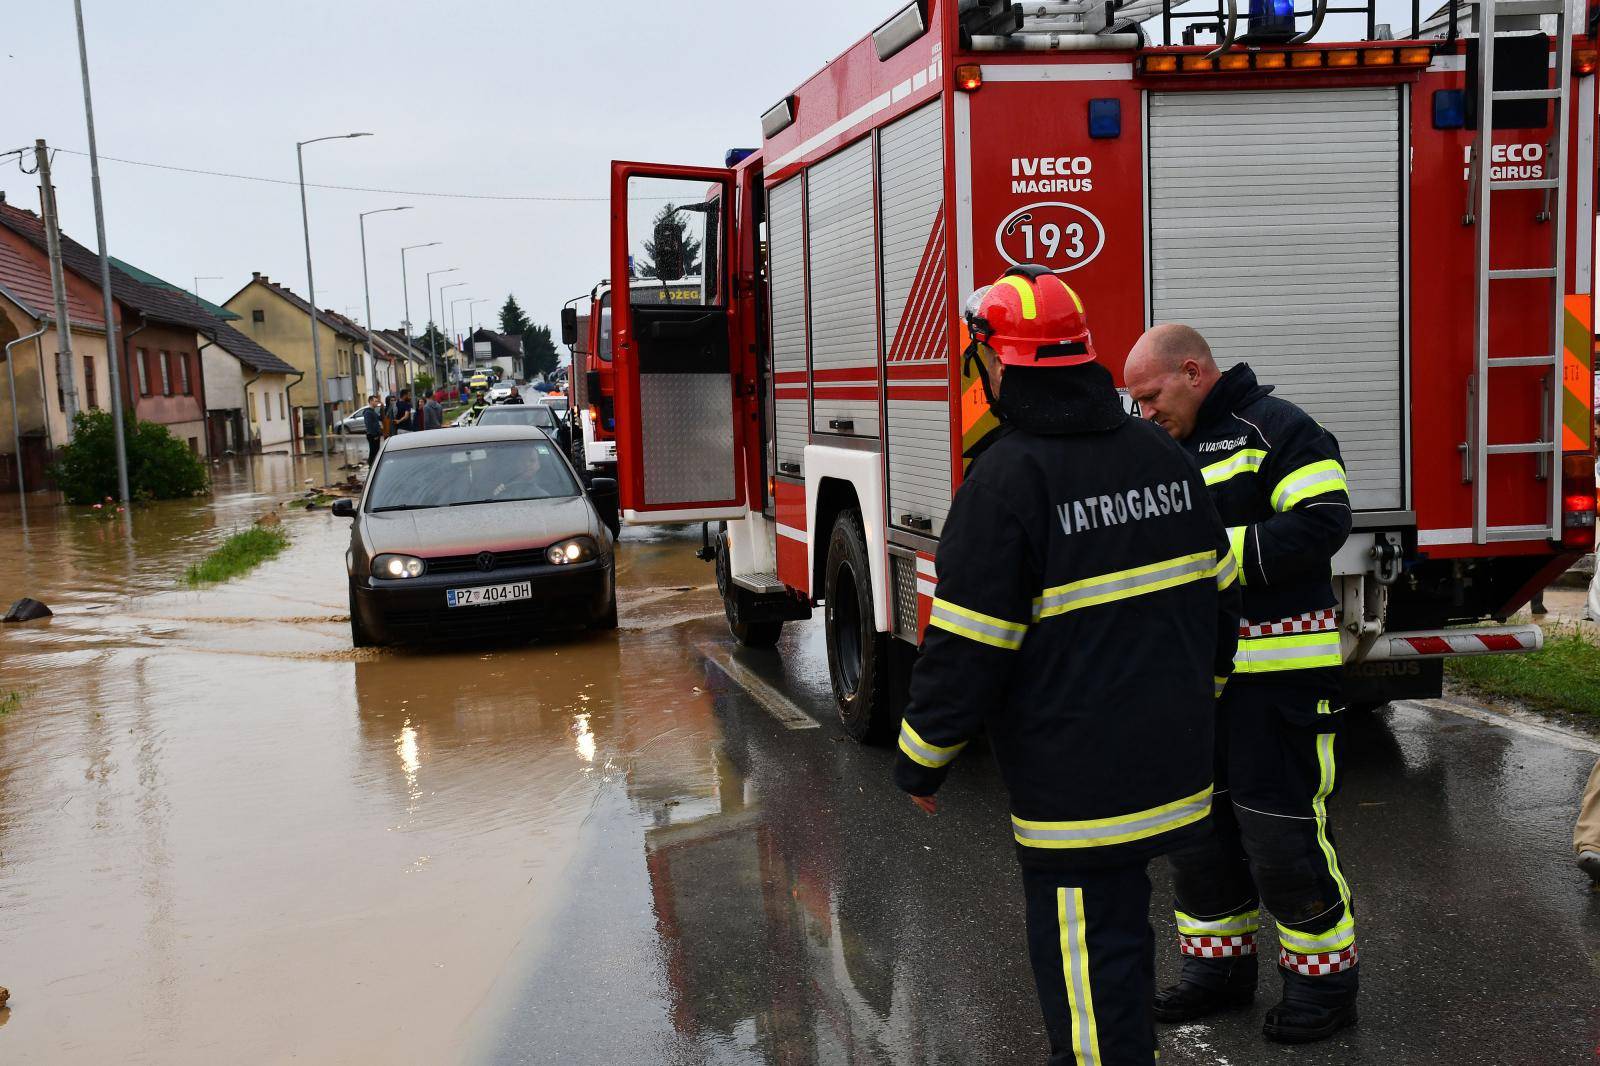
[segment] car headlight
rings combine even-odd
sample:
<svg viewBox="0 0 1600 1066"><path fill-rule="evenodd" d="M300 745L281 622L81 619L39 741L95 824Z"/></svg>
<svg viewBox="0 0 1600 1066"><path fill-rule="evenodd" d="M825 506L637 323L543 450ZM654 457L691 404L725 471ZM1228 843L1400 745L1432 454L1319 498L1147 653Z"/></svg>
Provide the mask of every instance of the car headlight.
<svg viewBox="0 0 1600 1066"><path fill-rule="evenodd" d="M425 565L422 559L408 555L392 554L380 554L372 560L372 576L388 579L405 579L418 577L425 571Z"/></svg>
<svg viewBox="0 0 1600 1066"><path fill-rule="evenodd" d="M595 557L598 551L598 546L591 538L584 536L569 539L549 547L546 552L547 561L556 565L566 565L586 561Z"/></svg>

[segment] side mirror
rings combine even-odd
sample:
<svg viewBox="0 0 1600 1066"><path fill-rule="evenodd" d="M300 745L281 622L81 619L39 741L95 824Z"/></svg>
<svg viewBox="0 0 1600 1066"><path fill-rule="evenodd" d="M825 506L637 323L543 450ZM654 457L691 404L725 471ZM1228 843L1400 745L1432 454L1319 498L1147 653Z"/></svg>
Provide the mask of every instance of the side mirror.
<svg viewBox="0 0 1600 1066"><path fill-rule="evenodd" d="M356 514L356 501L349 498L341 498L334 501L331 506L331 512L335 517L353 518Z"/></svg>
<svg viewBox="0 0 1600 1066"><path fill-rule="evenodd" d="M618 491L618 483L615 478L601 477L595 477L590 480L589 489L591 495L606 497L616 495Z"/></svg>
<svg viewBox="0 0 1600 1066"><path fill-rule="evenodd" d="M561 310L561 339L563 344L570 347L576 344L578 339L577 317L577 311L575 307L566 307Z"/></svg>

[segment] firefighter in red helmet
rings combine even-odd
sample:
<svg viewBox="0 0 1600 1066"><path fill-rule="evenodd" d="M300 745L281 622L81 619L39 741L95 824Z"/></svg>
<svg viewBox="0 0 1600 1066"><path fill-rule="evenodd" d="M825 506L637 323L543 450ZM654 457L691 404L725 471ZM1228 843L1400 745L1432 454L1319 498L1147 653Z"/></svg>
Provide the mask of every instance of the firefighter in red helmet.
<svg viewBox="0 0 1600 1066"><path fill-rule="evenodd" d="M1009 794L1016 851L1023 871L1030 956L1050 1041L1050 1063L1149 1064L1155 1055L1153 948L1146 863L1196 837L1211 809L1213 702L1218 678L1232 670L1239 607L1235 559L1197 466L1165 432L1126 413L1106 369L1099 364L1080 297L1048 268L1020 265L968 301L969 348L1001 424L973 461L952 504L937 553L937 590L898 743L895 780L925 811L935 812L934 795L965 744L985 727Z"/></svg>

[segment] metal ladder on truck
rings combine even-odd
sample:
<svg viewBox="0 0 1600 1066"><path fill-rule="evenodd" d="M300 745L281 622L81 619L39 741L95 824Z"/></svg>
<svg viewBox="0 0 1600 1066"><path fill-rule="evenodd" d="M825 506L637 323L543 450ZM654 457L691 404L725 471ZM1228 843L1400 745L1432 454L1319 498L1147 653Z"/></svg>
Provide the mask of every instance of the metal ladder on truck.
<svg viewBox="0 0 1600 1066"><path fill-rule="evenodd" d="M1471 157L1472 200L1467 223L1477 225L1475 285L1474 374L1469 383L1469 415L1464 476L1473 486L1473 544L1561 537L1562 388L1567 200L1566 156L1570 108L1571 34L1566 0L1477 0L1478 70L1476 93L1477 134ZM1552 138L1545 154L1544 178L1493 180L1494 133L1493 106L1497 101L1550 101L1553 106ZM1491 355L1489 348L1495 288L1500 281L1547 278L1553 292L1547 350L1535 355ZM1539 219L1550 227L1550 266L1513 269L1491 267L1492 211L1496 192L1544 189L1546 207ZM1502 18L1525 22L1527 16L1554 16L1556 45L1553 89L1494 90L1496 31L1512 29L1501 25ZM1543 367L1546 371L1542 439L1517 443L1488 443L1488 412L1494 373L1506 367ZM1538 525L1491 526L1488 521L1488 461L1491 456L1527 454L1538 456L1538 477L1548 482L1548 521Z"/></svg>

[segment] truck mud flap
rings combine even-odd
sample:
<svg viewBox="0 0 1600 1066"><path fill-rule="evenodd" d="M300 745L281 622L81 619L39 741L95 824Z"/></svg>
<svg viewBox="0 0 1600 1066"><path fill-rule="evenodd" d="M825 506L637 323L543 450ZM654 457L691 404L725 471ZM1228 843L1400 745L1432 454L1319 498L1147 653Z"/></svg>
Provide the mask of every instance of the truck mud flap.
<svg viewBox="0 0 1600 1066"><path fill-rule="evenodd" d="M1442 696L1443 659L1416 659L1366 662L1346 664L1343 671L1343 694L1345 703L1351 707L1366 707L1379 706L1399 699L1432 699Z"/></svg>

